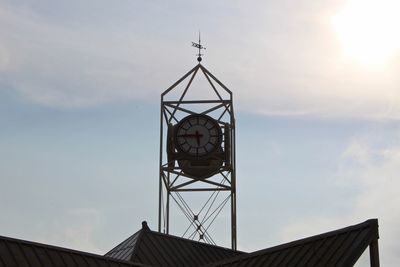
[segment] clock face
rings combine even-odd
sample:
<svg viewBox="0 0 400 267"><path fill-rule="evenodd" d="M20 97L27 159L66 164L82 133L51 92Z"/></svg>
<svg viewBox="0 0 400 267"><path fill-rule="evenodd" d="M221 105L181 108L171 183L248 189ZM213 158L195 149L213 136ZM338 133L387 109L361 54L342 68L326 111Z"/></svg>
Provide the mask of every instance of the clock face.
<svg viewBox="0 0 400 267"><path fill-rule="evenodd" d="M206 115L196 114L194 115L190 115L184 118L177 124L177 128L175 132L175 143L178 150L191 156L197 157L201 157L208 154L212 152L221 145L222 139L222 134L221 129L217 121Z"/></svg>

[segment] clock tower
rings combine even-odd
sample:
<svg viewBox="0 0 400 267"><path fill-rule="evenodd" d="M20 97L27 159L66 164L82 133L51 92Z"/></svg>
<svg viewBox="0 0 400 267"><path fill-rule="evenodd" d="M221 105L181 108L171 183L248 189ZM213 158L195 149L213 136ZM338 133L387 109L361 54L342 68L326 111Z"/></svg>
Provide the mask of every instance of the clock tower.
<svg viewBox="0 0 400 267"><path fill-rule="evenodd" d="M199 52L197 56L198 64L161 94L160 135L159 190L159 211L158 228L159 232L170 234L172 226L182 237L197 240L216 245L211 233L212 227L219 214L224 211L230 215L225 217L229 218L231 246L235 251L237 247L236 226L236 180L235 157L235 120L233 108L233 96L231 91L200 63L202 59L201 49L206 49L201 45L199 37L199 43L193 43L194 47L198 48ZM173 207L186 220L187 225L183 226L182 222L178 222L178 216L171 216ZM197 200L199 195L205 197L202 202Z"/></svg>

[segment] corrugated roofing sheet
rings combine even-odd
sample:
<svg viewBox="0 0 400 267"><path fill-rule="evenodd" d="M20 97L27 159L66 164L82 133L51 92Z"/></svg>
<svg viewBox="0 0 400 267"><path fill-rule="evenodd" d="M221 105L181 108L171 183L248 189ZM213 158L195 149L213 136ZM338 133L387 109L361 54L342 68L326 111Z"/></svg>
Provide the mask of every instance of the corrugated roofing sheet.
<svg viewBox="0 0 400 267"><path fill-rule="evenodd" d="M122 267L145 266L142 264L137 264L130 262L126 262L94 254L63 248L37 243L0 236L0 267L84 267Z"/></svg>
<svg viewBox="0 0 400 267"><path fill-rule="evenodd" d="M290 267L294 266L299 267L346 267L353 266L365 250L370 244L378 239L378 222L375 218L360 224L319 235L251 253L207 265L207 267L233 266L238 267L244 266L249 267L258 266L273 267L277 266L282 267Z"/></svg>
<svg viewBox="0 0 400 267"><path fill-rule="evenodd" d="M378 236L378 221L374 219L360 224L285 244L251 253L248 254L241 252L151 231L147 227L141 230L120 244L104 256L58 247L0 236L0 267L106 267L159 266L204 266L213 267L226 266L251 267L255 266L278 267L346 267L353 266L368 246L372 244L377 244ZM119 260L115 257L126 258L130 256L130 261Z"/></svg>
<svg viewBox="0 0 400 267"><path fill-rule="evenodd" d="M133 251L135 247L136 243L141 232L142 231L138 231L110 251L105 254L105 256L117 259L123 260L130 261L132 257Z"/></svg>
<svg viewBox="0 0 400 267"><path fill-rule="evenodd" d="M143 228L132 236L117 246L104 256L115 257L119 259L127 259L127 254L125 252L132 251L130 259L131 261L150 265L167 267L170 266L199 266L235 256L244 254L244 252L236 251L229 249L182 238L153 231L147 228Z"/></svg>

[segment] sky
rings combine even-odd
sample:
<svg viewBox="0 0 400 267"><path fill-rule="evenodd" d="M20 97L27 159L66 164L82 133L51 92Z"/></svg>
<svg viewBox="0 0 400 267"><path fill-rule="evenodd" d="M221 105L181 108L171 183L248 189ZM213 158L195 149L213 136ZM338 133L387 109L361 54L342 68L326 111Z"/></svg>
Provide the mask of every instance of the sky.
<svg viewBox="0 0 400 267"><path fill-rule="evenodd" d="M147 220L151 229L157 228L160 94L198 63L190 41L197 41L199 29L206 49L202 64L233 91L237 126L237 181L238 249L252 251L362 222L370 218L379 218L381 262L383 266L399 266L400 180L400 79L397 73L400 66L399 4L396 0L266 1L180 1L98 0L94 1L0 0L0 211L0 235L13 237L103 254L140 228L142 220ZM357 266L368 266L368 255L364 255ZM223 246L230 238L214 233Z"/></svg>

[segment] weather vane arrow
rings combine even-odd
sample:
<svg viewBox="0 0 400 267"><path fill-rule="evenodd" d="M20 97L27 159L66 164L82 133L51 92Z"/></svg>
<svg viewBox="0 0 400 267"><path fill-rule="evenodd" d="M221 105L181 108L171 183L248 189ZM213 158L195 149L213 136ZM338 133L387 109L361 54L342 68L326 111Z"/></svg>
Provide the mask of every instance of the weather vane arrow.
<svg viewBox="0 0 400 267"><path fill-rule="evenodd" d="M204 54L201 54L201 49L205 49L203 50L207 49L205 47L201 45L201 40L200 31L199 34L199 39L198 43L192 42L192 46L196 48L198 48L198 52L197 57L198 55L197 61L200 62L202 61L202 57L200 57Z"/></svg>

